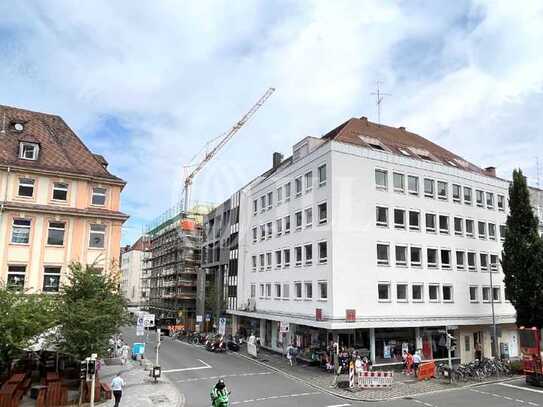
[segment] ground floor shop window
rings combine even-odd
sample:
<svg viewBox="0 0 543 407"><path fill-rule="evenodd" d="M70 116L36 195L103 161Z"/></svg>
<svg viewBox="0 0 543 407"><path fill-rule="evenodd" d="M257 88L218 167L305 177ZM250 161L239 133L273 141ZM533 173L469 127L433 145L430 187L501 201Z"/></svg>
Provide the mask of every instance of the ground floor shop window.
<svg viewBox="0 0 543 407"><path fill-rule="evenodd" d="M375 329L375 357L376 363L389 363L402 362L402 356L403 350L408 350L410 353L414 353L416 349L416 337L414 328L382 328L378 329Z"/></svg>
<svg viewBox="0 0 543 407"><path fill-rule="evenodd" d="M421 329L422 343L421 355L423 360L440 359L448 358L447 338L444 327L437 327L433 328ZM455 342L453 339L452 345L451 357L456 357L456 350ZM448 332L453 336L456 336L452 330Z"/></svg>

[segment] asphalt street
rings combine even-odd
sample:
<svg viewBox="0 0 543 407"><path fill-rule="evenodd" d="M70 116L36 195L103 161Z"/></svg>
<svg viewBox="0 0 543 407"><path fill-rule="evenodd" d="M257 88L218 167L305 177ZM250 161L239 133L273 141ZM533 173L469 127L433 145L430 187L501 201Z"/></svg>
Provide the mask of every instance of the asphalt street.
<svg viewBox="0 0 543 407"><path fill-rule="evenodd" d="M209 391L220 377L224 378L232 393L231 406L284 407L342 407L360 405L361 403L336 397L274 371L234 353L219 354L208 352L202 347L164 337L160 348L159 359L163 372L184 396L186 401L186 406L195 407L210 407ZM453 390L382 402L372 402L371 405L377 407L414 407L418 406L431 407L511 407L515 406L534 407L543 407L543 388L536 388L526 385L522 379L506 382ZM155 335L148 335L145 358L155 361ZM134 327L123 331L125 339L131 343L136 340Z"/></svg>

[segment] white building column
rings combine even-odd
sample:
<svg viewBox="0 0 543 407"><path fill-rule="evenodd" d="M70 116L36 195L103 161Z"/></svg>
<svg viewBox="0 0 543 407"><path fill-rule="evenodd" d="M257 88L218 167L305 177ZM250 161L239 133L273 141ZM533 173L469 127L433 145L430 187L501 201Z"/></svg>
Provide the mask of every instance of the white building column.
<svg viewBox="0 0 543 407"><path fill-rule="evenodd" d="M375 350L376 350L375 343L375 328L369 328L370 351L370 357L372 364L375 364L376 357Z"/></svg>
<svg viewBox="0 0 543 407"><path fill-rule="evenodd" d="M417 349L422 349L422 345L423 343L422 338L420 332L420 327L415 327L415 331L416 347L415 351L419 350Z"/></svg>

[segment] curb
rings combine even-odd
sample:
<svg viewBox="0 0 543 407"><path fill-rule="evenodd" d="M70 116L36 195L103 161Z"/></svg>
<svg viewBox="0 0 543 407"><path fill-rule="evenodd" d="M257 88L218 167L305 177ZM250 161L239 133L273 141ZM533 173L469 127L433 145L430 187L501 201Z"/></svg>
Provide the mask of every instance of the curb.
<svg viewBox="0 0 543 407"><path fill-rule="evenodd" d="M385 401L409 398L415 398L421 396L438 393L454 391L487 385L516 380L523 376L518 376L490 381L481 383L475 383L453 388L436 390L425 392L416 393L386 398L370 399L357 398L342 394L321 386L315 384L307 380L290 374L280 369L248 356L238 353L234 353L241 357L281 374L286 377L296 380L330 395L347 400L361 403L368 402L381 402Z"/></svg>

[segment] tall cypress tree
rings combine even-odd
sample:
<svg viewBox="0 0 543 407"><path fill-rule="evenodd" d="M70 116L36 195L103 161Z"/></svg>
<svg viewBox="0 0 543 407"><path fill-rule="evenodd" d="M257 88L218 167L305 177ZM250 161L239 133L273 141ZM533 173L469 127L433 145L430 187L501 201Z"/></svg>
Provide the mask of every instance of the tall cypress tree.
<svg viewBox="0 0 543 407"><path fill-rule="evenodd" d="M538 220L533 211L530 202L528 186L521 170L519 169L513 171L513 180L509 188L509 215L507 219L505 237L503 248L501 264L505 276L504 280L506 295L516 309L517 317L517 326L535 327L543 328L543 242L538 233Z"/></svg>

